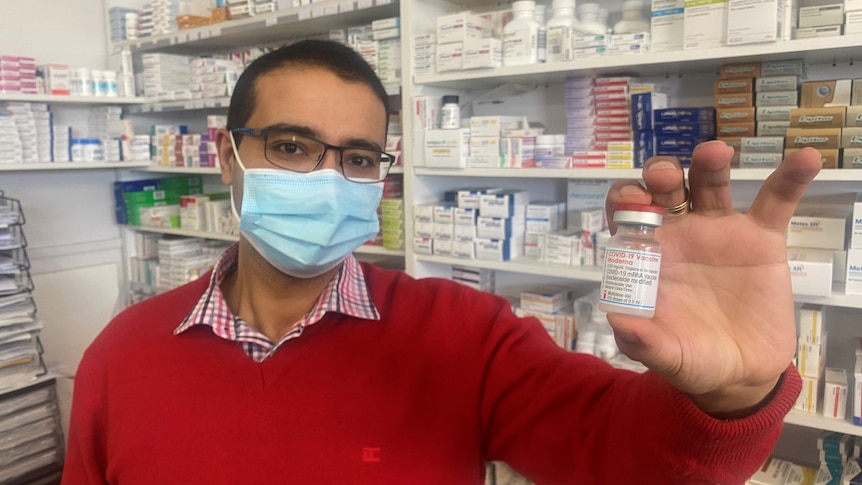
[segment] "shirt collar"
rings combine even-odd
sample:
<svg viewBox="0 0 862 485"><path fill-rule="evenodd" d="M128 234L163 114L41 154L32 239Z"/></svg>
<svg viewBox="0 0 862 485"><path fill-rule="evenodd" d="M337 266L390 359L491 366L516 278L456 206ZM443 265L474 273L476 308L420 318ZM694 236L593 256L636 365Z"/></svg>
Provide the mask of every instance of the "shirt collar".
<svg viewBox="0 0 862 485"><path fill-rule="evenodd" d="M380 314L371 297L362 267L353 255L349 255L342 264L340 269L329 283L308 315L318 314L322 317L325 312L334 312L365 320L380 320ZM217 261L211 273L208 287L195 306L182 322L174 331L175 336L196 325L210 326L215 330L219 328L234 328L233 321L237 318L229 309L220 285L229 274L236 270L238 263L238 244L234 244L225 251ZM230 325L219 325L221 319L230 318ZM226 338L235 339L235 335L220 335Z"/></svg>

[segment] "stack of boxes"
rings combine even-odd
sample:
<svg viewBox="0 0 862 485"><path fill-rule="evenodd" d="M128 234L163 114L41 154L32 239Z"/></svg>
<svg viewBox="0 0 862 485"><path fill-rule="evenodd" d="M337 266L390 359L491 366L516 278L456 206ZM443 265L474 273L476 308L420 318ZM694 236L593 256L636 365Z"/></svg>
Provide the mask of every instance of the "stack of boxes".
<svg viewBox="0 0 862 485"><path fill-rule="evenodd" d="M795 408L803 412L814 414L818 412L820 400L823 394L823 377L826 364L826 356L827 340L822 307L813 305L803 305L799 312L798 341L796 360L796 366L802 378L803 384L802 391L798 397Z"/></svg>
<svg viewBox="0 0 862 485"><path fill-rule="evenodd" d="M381 230L379 237L371 244L382 244L384 247L392 249L404 249L404 221L403 198L403 175L390 175L384 181L383 197L378 210L378 214L380 222Z"/></svg>
<svg viewBox="0 0 862 485"><path fill-rule="evenodd" d="M794 38L799 39L822 37L842 36L842 29L845 21L844 14L844 2L832 3L800 7L798 15L798 28L795 33Z"/></svg>
<svg viewBox="0 0 862 485"><path fill-rule="evenodd" d="M572 157L572 167L578 168L605 167L606 155L595 152L596 130L595 80L590 77L567 77L565 83L565 92L564 96L567 127L565 143L565 155Z"/></svg>
<svg viewBox="0 0 862 485"><path fill-rule="evenodd" d="M120 42L138 38L138 10L121 7L111 7L108 11L109 18L111 42Z"/></svg>
<svg viewBox="0 0 862 485"><path fill-rule="evenodd" d="M212 194L184 195L180 196L180 227L183 229L206 232L225 233L215 221L210 213L216 214L225 208L229 210L230 198L230 192Z"/></svg>
<svg viewBox="0 0 862 485"><path fill-rule="evenodd" d="M851 215L845 210L834 208L821 208L820 207L801 208L792 216L786 232L788 259L790 267L792 289L794 294L816 296L831 297L833 282L843 283L846 275L844 269L847 262L847 234L850 229Z"/></svg>
<svg viewBox="0 0 862 485"><path fill-rule="evenodd" d="M33 94L38 94L38 88L36 72L36 63L34 58L9 55L0 55L0 93ZM69 94L68 91L64 93L55 93L58 94Z"/></svg>
<svg viewBox="0 0 862 485"><path fill-rule="evenodd" d="M358 52L363 58L374 70L385 86L396 85L401 81L401 73L400 69L401 61L400 21L398 17L376 21L374 24L348 28L346 32L346 44ZM332 31L329 37L333 37Z"/></svg>
<svg viewBox="0 0 862 485"><path fill-rule="evenodd" d="M165 54L151 53L142 55L144 89L144 97L166 100L183 99L192 99L192 94L190 89L192 80L191 67L191 58L185 56Z"/></svg>
<svg viewBox="0 0 862 485"><path fill-rule="evenodd" d="M232 95L234 87L243 69L242 61L230 59L202 58L190 59L190 90L194 99L207 98L228 97Z"/></svg>
<svg viewBox="0 0 862 485"><path fill-rule="evenodd" d="M528 127L525 118L514 116L472 116L470 120L470 133L467 168L535 167L535 136L524 136L530 133L520 133Z"/></svg>
<svg viewBox="0 0 862 485"><path fill-rule="evenodd" d="M527 257L539 259L539 239L545 235L551 233L555 233L565 228L565 219L566 207L565 202L554 202L552 203L532 203L527 206L526 213L524 252Z"/></svg>
<svg viewBox="0 0 862 485"><path fill-rule="evenodd" d="M524 237L526 230L526 210L530 198L528 192L519 190L502 190L492 193L478 194L479 210L479 215L476 222L475 254L477 259L497 261L507 261L523 255L524 251ZM464 199L459 192L459 208Z"/></svg>
<svg viewBox="0 0 862 485"><path fill-rule="evenodd" d="M138 226L147 226L180 228L180 201L182 196L202 194L202 180L200 176L181 176L114 183L115 212L117 223Z"/></svg>
<svg viewBox="0 0 862 485"><path fill-rule="evenodd" d="M594 94L594 102L596 115L595 142L595 150L609 152L609 144L616 142L630 142L632 137L631 128L631 114L629 106L629 85L637 80L629 77L605 77L595 79Z"/></svg>
<svg viewBox="0 0 862 485"><path fill-rule="evenodd" d="M862 295L862 194L857 194L857 198L853 206L852 217L850 229L850 239L849 248L847 252L845 280L845 293L849 295Z"/></svg>
<svg viewBox="0 0 862 485"><path fill-rule="evenodd" d="M255 15L254 0L226 0L226 4L228 8L230 18L233 19L243 18Z"/></svg>
<svg viewBox="0 0 862 485"><path fill-rule="evenodd" d="M436 74L436 34L430 34L414 35L411 39L413 50L413 70L412 75L417 76Z"/></svg>
<svg viewBox="0 0 862 485"><path fill-rule="evenodd" d="M850 35L862 33L862 3L858 0L845 0L844 3L845 18L844 27L844 35Z"/></svg>
<svg viewBox="0 0 862 485"><path fill-rule="evenodd" d="M494 293L496 289L496 273L492 270L453 265L452 268L451 278L452 280L468 286L479 291Z"/></svg>
<svg viewBox="0 0 862 485"><path fill-rule="evenodd" d="M846 118L846 108L841 106L833 107L805 108L807 107L791 109L791 116L790 127L787 131L785 156L801 148L808 146L817 148L820 153L824 168L838 168L840 160L840 149L842 145L842 131Z"/></svg>
<svg viewBox="0 0 862 485"><path fill-rule="evenodd" d="M216 242L193 238L161 238L157 244L158 265L156 271L158 276L154 282L158 292L168 291L196 279L213 267L218 258L230 244L222 242Z"/></svg>
<svg viewBox="0 0 862 485"><path fill-rule="evenodd" d="M72 160L71 153L72 127L68 125L53 125L51 134L52 138L52 160L56 162L68 162ZM149 139L147 136L146 151L143 157L134 160L148 160L150 156L149 153Z"/></svg>
<svg viewBox="0 0 862 485"><path fill-rule="evenodd" d="M152 10L152 24L151 35L157 35L177 31L176 17L180 15L180 4L179 0L152 0L151 6Z"/></svg>
<svg viewBox="0 0 862 485"><path fill-rule="evenodd" d="M0 110L0 163L20 163L23 158L23 147L18 132L17 124L12 114L4 110Z"/></svg>
<svg viewBox="0 0 862 485"><path fill-rule="evenodd" d="M502 60L502 45L499 39L492 38L494 27L491 21L487 18L468 11L463 11L455 14L440 16L436 19L436 31L435 66L437 72L458 71L465 69L465 65L471 68L482 67L500 67ZM467 59L465 55L466 50L471 52L471 58Z"/></svg>
<svg viewBox="0 0 862 485"><path fill-rule="evenodd" d="M572 305L574 296L572 289L550 286L521 291L519 304L515 312L520 317L536 317L549 334L560 347L571 350L571 343L576 333L575 324L575 318Z"/></svg>
<svg viewBox="0 0 862 485"><path fill-rule="evenodd" d="M846 114L844 126L842 130L842 147L843 147L841 168L862 168L862 106L855 105L846 107Z"/></svg>
<svg viewBox="0 0 862 485"><path fill-rule="evenodd" d="M854 453L852 436L831 432L823 432L822 436L818 437L817 442L817 447L820 453L821 465L821 472L828 470L829 475L833 478L827 482L819 482L829 485L839 485L852 482L843 480L845 467Z"/></svg>
<svg viewBox="0 0 862 485"><path fill-rule="evenodd" d="M652 91L652 85L632 85L630 89L631 93L630 100L632 138L628 159L615 160L609 151L608 162L608 168L642 168L647 160L656 154L655 147L655 140L654 111L668 108L668 98L666 94Z"/></svg>
<svg viewBox="0 0 862 485"><path fill-rule="evenodd" d="M764 168L777 167L784 156L784 148L785 140L784 136L759 136L757 137L744 137L739 140L739 152L738 157L740 168Z"/></svg>
<svg viewBox="0 0 862 485"><path fill-rule="evenodd" d="M567 229L547 234L539 234L537 257L539 262L576 266L592 266L596 264L596 251L597 235L607 227L603 208L585 208L574 211L577 215L567 214Z"/></svg>
<svg viewBox="0 0 862 485"><path fill-rule="evenodd" d="M254 5L254 11L255 15L259 15L274 12L278 10L278 3L273 0L255 0Z"/></svg>
<svg viewBox="0 0 862 485"><path fill-rule="evenodd" d="M152 125L150 130L151 142L151 152L152 158L157 165L166 166L184 166L183 149L183 136L188 134L187 126L183 125Z"/></svg>
<svg viewBox="0 0 862 485"><path fill-rule="evenodd" d="M33 113L33 106L29 103L4 102L6 103L0 103L0 113L9 115L14 122L16 127L16 136L20 142L21 152L21 157L17 162L30 163L39 161L39 141L36 126L36 122ZM47 111L47 105L41 104L34 105L38 112L42 110ZM50 139L45 139L41 143L47 143L50 148Z"/></svg>
<svg viewBox="0 0 862 485"><path fill-rule="evenodd" d="M713 138L715 131L715 109L703 107L699 108L691 108L681 107L655 110L653 114L654 118L655 146L656 155L663 155L676 157L684 168L689 166L694 148L700 143Z"/></svg>

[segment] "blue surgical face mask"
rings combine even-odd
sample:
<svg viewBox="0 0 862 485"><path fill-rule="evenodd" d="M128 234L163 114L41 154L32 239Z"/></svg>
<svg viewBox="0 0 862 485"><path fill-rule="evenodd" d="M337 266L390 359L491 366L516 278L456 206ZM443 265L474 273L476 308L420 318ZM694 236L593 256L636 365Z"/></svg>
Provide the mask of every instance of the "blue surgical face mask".
<svg viewBox="0 0 862 485"><path fill-rule="evenodd" d="M327 169L303 173L280 169L245 168L238 154L232 132L231 139L234 155L243 172L242 207L237 216L232 188L231 193L231 207L239 222L240 232L267 262L284 273L297 278L309 278L321 275L335 267L360 246L375 237L379 230L377 211L382 195L383 182L366 184L348 181L337 170Z"/></svg>

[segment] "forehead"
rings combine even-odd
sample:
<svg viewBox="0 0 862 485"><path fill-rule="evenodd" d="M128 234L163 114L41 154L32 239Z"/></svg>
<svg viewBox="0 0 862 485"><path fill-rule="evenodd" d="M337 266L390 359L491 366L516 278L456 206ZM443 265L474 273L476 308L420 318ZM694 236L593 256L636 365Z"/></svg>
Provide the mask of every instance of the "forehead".
<svg viewBox="0 0 862 485"><path fill-rule="evenodd" d="M255 106L248 123L251 128L262 128L279 124L305 126L317 133L320 138L331 143L336 143L344 139L367 138L381 143L385 137L386 125L386 109L372 88L364 83L342 79L327 69L307 66L286 66L259 77L255 84Z"/></svg>

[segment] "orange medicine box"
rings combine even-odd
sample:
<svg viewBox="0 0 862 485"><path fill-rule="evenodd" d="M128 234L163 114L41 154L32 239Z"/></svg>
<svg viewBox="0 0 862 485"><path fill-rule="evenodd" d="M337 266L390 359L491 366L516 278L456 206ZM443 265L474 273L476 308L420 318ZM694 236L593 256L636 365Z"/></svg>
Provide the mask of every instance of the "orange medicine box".
<svg viewBox="0 0 862 485"><path fill-rule="evenodd" d="M755 135L756 131L754 122L747 123L718 123L716 134L720 137L750 137Z"/></svg>
<svg viewBox="0 0 862 485"><path fill-rule="evenodd" d="M842 129L838 128L817 129L791 128L787 130L785 141L785 148L794 148L813 147L819 149L838 149L840 146Z"/></svg>
<svg viewBox="0 0 862 485"><path fill-rule="evenodd" d="M714 99L714 107L718 109L737 108L745 108L754 106L753 101L753 93L733 93L731 94L715 94Z"/></svg>
<svg viewBox="0 0 862 485"><path fill-rule="evenodd" d="M736 79L719 79L714 81L714 93L718 94L739 93L749 93L753 92L754 78L738 78Z"/></svg>
<svg viewBox="0 0 862 485"><path fill-rule="evenodd" d="M821 156L822 168L838 168L838 165L840 157L840 150L836 149L817 149ZM784 150L784 156L785 158L795 151L800 150L797 148L789 148Z"/></svg>
<svg viewBox="0 0 862 485"><path fill-rule="evenodd" d="M718 123L746 123L755 121L755 107L748 107L746 108L739 108L721 109L717 110L716 117Z"/></svg>
<svg viewBox="0 0 862 485"><path fill-rule="evenodd" d="M791 110L790 126L794 128L841 128L845 124L846 111L846 107L824 107L822 108L799 108Z"/></svg>
<svg viewBox="0 0 862 485"><path fill-rule="evenodd" d="M733 148L735 153L739 153L741 149L741 137L718 137L717 140L723 141L727 145Z"/></svg>
<svg viewBox="0 0 862 485"><path fill-rule="evenodd" d="M762 64L759 61L754 63L731 63L722 65L720 69L720 78L724 79L745 78L753 78L760 77Z"/></svg>
<svg viewBox="0 0 862 485"><path fill-rule="evenodd" d="M841 80L821 81L805 82L801 84L801 107L809 108L824 107L828 105L833 106L846 106L850 105L852 80L848 79Z"/></svg>

